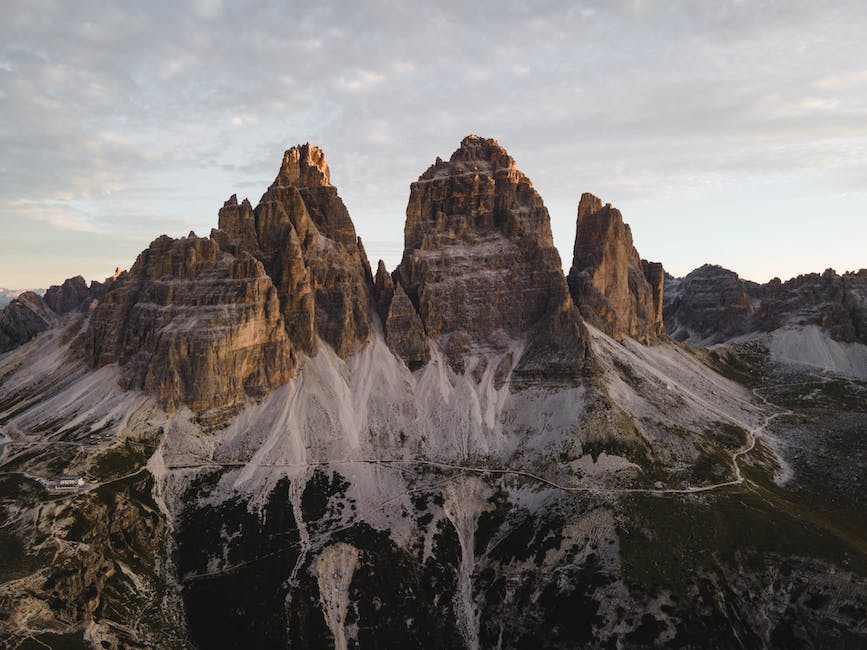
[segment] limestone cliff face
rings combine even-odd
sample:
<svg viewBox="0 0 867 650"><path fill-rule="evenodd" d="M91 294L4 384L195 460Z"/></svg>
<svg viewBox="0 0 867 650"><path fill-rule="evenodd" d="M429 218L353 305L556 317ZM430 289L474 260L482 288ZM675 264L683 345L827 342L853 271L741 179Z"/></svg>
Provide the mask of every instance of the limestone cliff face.
<svg viewBox="0 0 867 650"><path fill-rule="evenodd" d="M0 353L9 351L28 341L51 326L58 317L45 303L39 295L33 292L25 292L12 301L0 311Z"/></svg>
<svg viewBox="0 0 867 650"><path fill-rule="evenodd" d="M644 343L651 343L664 333L662 306L664 274L661 264L642 260L634 247L630 227L623 222L622 214L609 204L603 205L600 199L586 192L579 202L572 267L567 277L572 297L585 319L617 339L628 336Z"/></svg>
<svg viewBox="0 0 867 650"><path fill-rule="evenodd" d="M586 335L580 317L571 302L551 233L549 216L540 196L504 149L494 140L468 135L446 163L439 158L411 187L405 230L405 250L396 274L399 284L415 308L427 335L443 347L453 362L459 364L461 355L473 348L504 349L511 340L527 338L534 342L541 331L549 333L544 343L527 350L516 368L515 381L542 381L537 362L544 358L550 366L547 381L575 381L586 356Z"/></svg>
<svg viewBox="0 0 867 650"><path fill-rule="evenodd" d="M46 292L44 296L45 304L58 315L62 315L71 311L77 308L86 300L90 298L90 290L84 278L80 275L66 280L59 286L51 286Z"/></svg>
<svg viewBox="0 0 867 650"><path fill-rule="evenodd" d="M246 199L239 205L235 196L231 197L220 212L219 229L213 235L225 249L235 252L248 251L260 260L277 288L284 320L291 339L300 349L309 354L315 353L317 335L331 345L340 356L346 357L371 339L370 315L369 310L372 292L369 264L346 208L330 181L330 173L324 153L317 147L306 143L286 151L277 177L254 210Z"/></svg>
<svg viewBox="0 0 867 650"><path fill-rule="evenodd" d="M331 184L325 153L310 144L287 150L275 180L254 210L249 201L232 196L219 212L218 228L207 238L191 236L177 240L162 236L141 254L128 275L117 276L93 310L86 336L87 355L95 366L116 362L124 367L124 384L155 394L170 411L186 404L196 411L229 411L249 397L259 397L293 377L301 354L316 354L318 336L345 358L371 339L372 280L366 256L342 201Z"/></svg>
<svg viewBox="0 0 867 650"><path fill-rule="evenodd" d="M230 408L250 396L257 397L291 379L297 362L282 318L278 293L261 263L246 252L236 257L221 250L216 240L192 236L176 240L163 235L142 252L126 278L118 282L94 308L86 336L86 348L94 365L118 362L124 367L124 386L144 390L157 397L169 411L185 404L197 411Z"/></svg>
<svg viewBox="0 0 867 650"><path fill-rule="evenodd" d="M748 285L733 272L716 265L705 265L680 279L672 279L666 292L664 314L667 328L673 338L692 343L717 343L761 328L757 313L748 290Z"/></svg>
<svg viewBox="0 0 867 650"><path fill-rule="evenodd" d="M715 265L704 265L682 278L672 279L666 291L664 312L666 325L674 338L691 343L708 345L757 332L769 332L784 326L817 325L827 330L830 336L838 341L867 343L867 269L839 275L830 268L824 272L801 275L784 282L776 278L763 285L743 280L736 273Z"/></svg>

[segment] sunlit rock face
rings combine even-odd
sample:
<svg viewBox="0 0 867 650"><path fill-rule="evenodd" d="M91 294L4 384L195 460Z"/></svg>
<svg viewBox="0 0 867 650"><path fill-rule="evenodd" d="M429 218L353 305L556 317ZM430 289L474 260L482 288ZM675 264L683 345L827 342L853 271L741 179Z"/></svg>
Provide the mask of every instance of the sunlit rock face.
<svg viewBox="0 0 867 650"><path fill-rule="evenodd" d="M260 397L293 378L302 354L315 355L321 339L343 357L357 351L371 339L372 280L366 256L345 207L332 185L324 152L309 144L287 150L275 180L254 210L247 198L239 203L234 194L219 212L219 227L208 237L158 238L142 253L128 275L119 277L95 305L85 336L87 355L94 367L116 362L124 366L124 386L148 390L170 411L186 404L196 411L222 410L228 414L247 399ZM58 302L76 286L56 291Z"/></svg>
<svg viewBox="0 0 867 650"><path fill-rule="evenodd" d="M598 197L585 192L579 203L572 265L568 277L572 297L585 319L617 339L627 336L644 343L655 342L664 331L662 312L662 301L664 286L664 273L661 264L642 260L634 246L630 227L624 223L621 213L609 204L604 205Z"/></svg>
<svg viewBox="0 0 867 650"><path fill-rule="evenodd" d="M287 150L277 176L254 210L246 199L239 206L236 197L231 197L220 212L219 230L212 235L228 250L247 250L261 260L277 288L284 320L291 339L300 349L309 354L315 352L317 335L333 347L341 357L346 357L371 339L371 325L369 307L372 296L372 280L366 255L345 206L330 181L330 173L324 152L314 145L306 144Z"/></svg>
<svg viewBox="0 0 867 650"><path fill-rule="evenodd" d="M416 309L428 336L444 348L451 361L459 365L461 356L473 348L503 349L514 339L528 339L532 342L517 366L516 382L539 380L544 357L548 367L550 381L575 381L586 356L586 332L569 296L559 256L553 245L548 212L528 178L516 166L514 161L496 141L472 135L465 138L447 163L439 159L411 185L404 236L405 250L395 277ZM536 345L544 331L544 345Z"/></svg>
<svg viewBox="0 0 867 650"><path fill-rule="evenodd" d="M234 406L249 396L259 396L292 378L296 363L283 321L277 292L261 263L246 252L236 257L221 250L216 240L192 236L176 240L162 235L140 254L128 276L105 295L93 311L85 337L86 347L94 366L117 362L124 367L123 383L128 387L143 389L155 396L171 411L185 404L198 411Z"/></svg>

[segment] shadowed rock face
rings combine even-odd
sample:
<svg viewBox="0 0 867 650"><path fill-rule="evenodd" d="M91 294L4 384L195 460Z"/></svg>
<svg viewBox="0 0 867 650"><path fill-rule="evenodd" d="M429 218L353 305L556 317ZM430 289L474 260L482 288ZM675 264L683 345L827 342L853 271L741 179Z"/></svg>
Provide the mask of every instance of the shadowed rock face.
<svg viewBox="0 0 867 650"><path fill-rule="evenodd" d="M662 301L664 285L664 272L661 264L642 260L634 247L630 227L623 222L621 213L609 204L603 205L600 199L589 193L584 193L579 203L572 265L568 278L572 298L584 317L590 322L617 339L628 336L644 343L651 343L665 332L662 316Z"/></svg>
<svg viewBox="0 0 867 650"><path fill-rule="evenodd" d="M570 301L559 255L554 247L547 209L527 177L515 167L515 162L496 141L469 135L446 163L439 159L412 184L407 212L404 255L396 273L397 280L416 309L427 335L443 346L452 361L459 363L459 357L472 348L504 349L515 338L535 339L541 330L549 333L543 347L531 347L516 368L518 382L524 370L530 382L543 379L532 359L545 358L551 365L548 379L576 379L586 355L586 335L579 316Z"/></svg>
<svg viewBox="0 0 867 650"><path fill-rule="evenodd" d="M93 311L86 335L86 346L94 366L117 362L124 366L124 386L144 390L157 397L170 412L184 403L197 411L231 407L250 396L257 397L291 379L297 363L282 319L277 292L260 262L245 252L236 257L222 251L215 240L193 236L176 240L162 235L140 254L126 279L117 282Z"/></svg>
<svg viewBox="0 0 867 650"><path fill-rule="evenodd" d="M757 285L749 285L740 279L736 273L715 265L705 265L680 279L672 279L666 292L664 313L667 329L673 338L692 343L704 342L711 344L719 342L763 328L749 294L750 289L754 292L758 289Z"/></svg>
<svg viewBox="0 0 867 650"><path fill-rule="evenodd" d="M821 274L816 273L801 275L784 283L775 278L763 285L743 280L735 273L716 265L705 265L681 278L671 278L665 296L664 313L667 327L674 338L691 343L712 344L757 332L769 332L784 326L817 325L827 330L831 337L838 341L867 343L867 269L840 275L830 269Z"/></svg>
<svg viewBox="0 0 867 650"><path fill-rule="evenodd" d="M62 285L49 287L44 296L44 300L47 306L58 315L62 315L71 311L79 307L84 301L90 297L90 291L84 278L81 275L65 280Z"/></svg>
<svg viewBox="0 0 867 650"><path fill-rule="evenodd" d="M113 277L108 278L102 283L95 281L89 287L81 275L66 280L60 285L51 286L42 297L33 292L25 292L0 311L0 353L16 348L47 329L63 315L78 310L85 310L91 300L102 296L122 272L118 269Z"/></svg>
<svg viewBox="0 0 867 650"><path fill-rule="evenodd" d="M0 311L0 353L11 350L28 341L41 332L46 330L57 318L56 314L48 308L43 300L38 294L29 291L20 295Z"/></svg>

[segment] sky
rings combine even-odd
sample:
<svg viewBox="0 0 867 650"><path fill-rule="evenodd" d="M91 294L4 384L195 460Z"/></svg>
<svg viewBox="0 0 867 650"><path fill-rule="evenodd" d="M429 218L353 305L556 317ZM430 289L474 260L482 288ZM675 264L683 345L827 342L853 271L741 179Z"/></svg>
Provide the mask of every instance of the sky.
<svg viewBox="0 0 867 650"><path fill-rule="evenodd" d="M550 211L555 241L567 268L571 261L577 201L586 190L621 209L640 253L679 277L706 262L721 264L756 282L834 267L839 272L867 267L867 13L866 2L680 0L388 2L91 2L0 0L5 29L0 44L0 287L43 288L77 274L100 280L133 260L157 235L207 234L216 224L218 208L233 192L256 203L276 174L285 148L308 141L324 148L336 184L374 265L380 256L393 268L400 257L409 185L439 156L446 158L470 132L499 140L534 184Z"/></svg>

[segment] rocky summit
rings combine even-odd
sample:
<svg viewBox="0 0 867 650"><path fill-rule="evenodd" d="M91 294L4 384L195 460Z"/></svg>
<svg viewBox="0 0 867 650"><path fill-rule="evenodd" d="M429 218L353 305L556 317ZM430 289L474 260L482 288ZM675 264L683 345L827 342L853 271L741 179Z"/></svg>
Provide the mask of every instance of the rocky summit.
<svg viewBox="0 0 867 650"><path fill-rule="evenodd" d="M589 193L580 197L571 269L565 277L543 200L500 143L471 134L446 161L438 158L409 188L402 262L391 271L380 261L374 275L321 149L308 143L286 150L275 178L256 205L232 194L218 211L209 236L157 237L129 268L100 283L72 278L40 295L25 292L0 312L0 646L19 648L570 648L857 648L867 644L867 447L866 272L813 274L757 286L720 267L705 266L682 278L666 277L661 264L642 260L619 211Z"/></svg>
<svg viewBox="0 0 867 650"><path fill-rule="evenodd" d="M621 213L592 194L584 193L579 201L573 259L568 278L572 297L586 319L616 339L627 336L645 343L656 341L665 331L662 315L664 272L661 264L642 260L634 246L630 227L624 223Z"/></svg>
<svg viewBox="0 0 867 650"><path fill-rule="evenodd" d="M38 334L46 330L63 316L71 312L81 311L89 306L92 300L102 297L112 284L122 273L120 269L116 269L115 275L102 282L94 281L88 286L82 275L67 279L60 285L51 286L42 296L35 292L25 292L20 294L0 311L0 353L13 349L29 341Z"/></svg>
<svg viewBox="0 0 867 650"><path fill-rule="evenodd" d="M366 255L336 189L329 184L330 174L323 151L308 144L287 150L276 178L254 209L248 200L231 196L219 212L218 227L207 239L191 235L176 241L163 235L138 257L128 276L111 289L96 306L86 334L88 354L94 367L117 362L124 368L124 385L153 393L170 410L185 404L197 412L213 411L209 417L220 419L251 397L261 397L294 378L300 355L315 353L320 339L345 357L371 339L372 281Z"/></svg>
<svg viewBox="0 0 867 650"><path fill-rule="evenodd" d="M670 278L665 292L664 315L667 329L676 340L702 344L713 344L741 337L749 337L787 327L817 326L826 331L833 340L847 343L856 342L867 344L867 269L838 275L833 269L799 276L782 283L778 277L763 285L743 280L734 272L716 265L707 264L680 278Z"/></svg>
<svg viewBox="0 0 867 650"><path fill-rule="evenodd" d="M458 367L469 350L484 348L507 350L514 340L529 337L533 343L524 351L516 367L515 381L532 382L541 380L545 366L545 379L577 383L587 355L586 342L588 337L569 295L559 255L553 243L548 212L528 178L517 168L515 162L496 141L472 135L465 138L446 163L440 158L411 185L406 215L403 258L395 274L397 283L415 307L427 336L444 348L451 362Z"/></svg>

